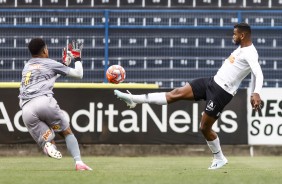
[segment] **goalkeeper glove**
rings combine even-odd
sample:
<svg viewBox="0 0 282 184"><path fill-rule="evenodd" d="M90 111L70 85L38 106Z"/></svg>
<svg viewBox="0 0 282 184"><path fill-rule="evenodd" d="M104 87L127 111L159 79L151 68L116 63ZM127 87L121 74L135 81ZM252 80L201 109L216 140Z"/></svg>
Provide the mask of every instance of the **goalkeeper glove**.
<svg viewBox="0 0 282 184"><path fill-rule="evenodd" d="M69 66L71 63L72 56L71 52L66 50L66 48L63 48L62 55L62 63L67 66Z"/></svg>
<svg viewBox="0 0 282 184"><path fill-rule="evenodd" d="M75 60L76 61L80 61L81 59L81 52L83 47L83 43L82 42L78 42L72 41L73 42L68 45L68 49L71 53L73 57Z"/></svg>

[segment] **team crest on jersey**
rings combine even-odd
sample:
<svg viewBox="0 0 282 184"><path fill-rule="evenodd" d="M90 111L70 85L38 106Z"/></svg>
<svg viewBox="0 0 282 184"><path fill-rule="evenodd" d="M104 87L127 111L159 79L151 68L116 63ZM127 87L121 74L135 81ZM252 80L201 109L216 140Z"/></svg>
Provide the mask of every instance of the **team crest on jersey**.
<svg viewBox="0 0 282 184"><path fill-rule="evenodd" d="M214 110L216 106L212 100L210 100L207 105L206 108L207 111L213 111Z"/></svg>
<svg viewBox="0 0 282 184"><path fill-rule="evenodd" d="M56 131L60 129L61 128L60 125L55 125L51 127L53 128L52 129Z"/></svg>

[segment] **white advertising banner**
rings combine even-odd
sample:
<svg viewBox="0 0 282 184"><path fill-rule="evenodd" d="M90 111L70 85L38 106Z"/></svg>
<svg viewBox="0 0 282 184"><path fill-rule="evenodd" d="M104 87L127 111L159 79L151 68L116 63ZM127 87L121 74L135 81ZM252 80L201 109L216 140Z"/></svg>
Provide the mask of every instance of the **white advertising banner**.
<svg viewBox="0 0 282 184"><path fill-rule="evenodd" d="M250 145L282 145L282 89L276 88L263 88L261 95L262 102L262 107L260 111L252 110L251 104L248 103L248 140ZM248 91L248 99L250 96L250 91ZM249 99L246 101L250 101Z"/></svg>

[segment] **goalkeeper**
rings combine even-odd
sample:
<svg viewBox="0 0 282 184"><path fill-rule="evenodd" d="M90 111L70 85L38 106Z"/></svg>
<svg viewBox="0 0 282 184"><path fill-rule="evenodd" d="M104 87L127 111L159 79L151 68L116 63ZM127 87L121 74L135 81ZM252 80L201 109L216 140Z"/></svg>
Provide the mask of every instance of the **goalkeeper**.
<svg viewBox="0 0 282 184"><path fill-rule="evenodd" d="M93 170L82 162L78 142L71 129L70 130L70 125L56 101L53 97L53 87L56 80L60 75L81 79L83 76L83 69L81 61L81 57L82 43L74 42L68 45L67 49L63 48L63 53L62 64L56 61L48 58L49 57L47 45L45 43L41 38L34 38L29 42L28 47L32 57L26 64L22 72L22 77L19 96L20 102L20 106L22 109L22 116L24 123L32 137L43 150L46 155L56 159L61 159L62 155L57 149L54 142L55 132L56 132L65 138L67 148L75 161L75 166L76 170ZM75 61L75 68L68 67L73 57Z"/></svg>

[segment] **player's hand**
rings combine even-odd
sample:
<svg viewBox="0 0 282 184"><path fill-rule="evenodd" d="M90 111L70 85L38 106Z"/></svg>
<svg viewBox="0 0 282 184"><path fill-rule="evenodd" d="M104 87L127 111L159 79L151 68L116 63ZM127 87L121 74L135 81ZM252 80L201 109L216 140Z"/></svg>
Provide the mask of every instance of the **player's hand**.
<svg viewBox="0 0 282 184"><path fill-rule="evenodd" d="M63 48L62 55L62 63L67 66L69 66L71 64L71 60L73 57L72 58L72 53L71 52L66 50L66 48Z"/></svg>
<svg viewBox="0 0 282 184"><path fill-rule="evenodd" d="M257 93L252 93L250 103L251 101L252 108L256 110L262 109L261 108L261 99L259 94Z"/></svg>
<svg viewBox="0 0 282 184"><path fill-rule="evenodd" d="M79 59L80 61L81 56L81 52L83 47L83 43L81 42L72 41L72 43L68 44L68 50L71 52L72 56L76 59L74 60L78 60Z"/></svg>

